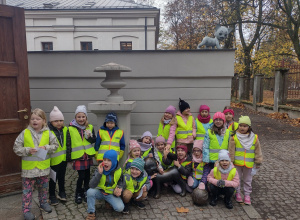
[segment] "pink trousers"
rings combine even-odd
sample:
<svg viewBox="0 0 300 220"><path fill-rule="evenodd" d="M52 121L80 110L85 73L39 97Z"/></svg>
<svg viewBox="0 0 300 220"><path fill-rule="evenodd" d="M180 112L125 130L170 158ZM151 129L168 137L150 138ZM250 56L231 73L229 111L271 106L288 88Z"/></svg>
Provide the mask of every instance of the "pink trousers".
<svg viewBox="0 0 300 220"><path fill-rule="evenodd" d="M239 175L240 180L240 184L236 190L238 194L239 193L241 192L241 185L243 182L244 191L244 195L250 195L252 191L252 176L251 174L252 168L248 168L244 166L235 166Z"/></svg>

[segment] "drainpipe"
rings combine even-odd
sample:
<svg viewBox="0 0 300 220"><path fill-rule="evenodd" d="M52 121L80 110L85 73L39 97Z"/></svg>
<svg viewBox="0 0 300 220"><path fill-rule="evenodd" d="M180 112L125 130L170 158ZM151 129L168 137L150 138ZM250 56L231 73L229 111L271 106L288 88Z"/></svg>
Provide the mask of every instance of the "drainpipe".
<svg viewBox="0 0 300 220"><path fill-rule="evenodd" d="M147 17L145 17L145 50L147 50Z"/></svg>

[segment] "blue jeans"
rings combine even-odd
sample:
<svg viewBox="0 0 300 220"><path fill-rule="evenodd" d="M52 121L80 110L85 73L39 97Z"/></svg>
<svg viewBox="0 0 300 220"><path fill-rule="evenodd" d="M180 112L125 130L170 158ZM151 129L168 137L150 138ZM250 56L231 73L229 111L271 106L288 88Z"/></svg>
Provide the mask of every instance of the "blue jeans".
<svg viewBox="0 0 300 220"><path fill-rule="evenodd" d="M122 212L124 208L124 204L121 198L122 197L117 197L112 194L106 195L105 195L98 189L94 189L90 188L87 192L87 203L88 207L87 212L90 213L94 213L95 211L95 205L96 199L100 200L104 200L103 199L109 203L113 208L114 210L118 212Z"/></svg>
<svg viewBox="0 0 300 220"><path fill-rule="evenodd" d="M200 180L199 180L194 177L192 177L194 181L193 186L192 184L191 188L194 189L197 187L198 187L199 183L200 185Z"/></svg>

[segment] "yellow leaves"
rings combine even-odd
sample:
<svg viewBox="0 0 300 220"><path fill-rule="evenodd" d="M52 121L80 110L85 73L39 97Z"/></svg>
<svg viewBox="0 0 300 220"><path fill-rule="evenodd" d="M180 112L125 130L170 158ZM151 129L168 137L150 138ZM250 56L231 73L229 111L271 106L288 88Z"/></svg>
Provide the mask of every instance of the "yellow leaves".
<svg viewBox="0 0 300 220"><path fill-rule="evenodd" d="M189 211L189 209L188 208L180 207L181 208L176 207L177 212L180 213L188 213Z"/></svg>

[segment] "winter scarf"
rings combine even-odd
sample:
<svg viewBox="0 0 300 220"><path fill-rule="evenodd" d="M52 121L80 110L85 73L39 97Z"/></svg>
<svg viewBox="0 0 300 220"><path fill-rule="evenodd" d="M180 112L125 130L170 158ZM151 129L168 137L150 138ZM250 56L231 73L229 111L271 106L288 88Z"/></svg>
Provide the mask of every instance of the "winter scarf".
<svg viewBox="0 0 300 220"><path fill-rule="evenodd" d="M247 150L249 150L251 147L253 143L255 136L255 135L252 131L249 136L249 134L242 134L238 132L236 132L237 137L241 145Z"/></svg>
<svg viewBox="0 0 300 220"><path fill-rule="evenodd" d="M209 115L205 118L202 117L201 114L198 114L198 119L201 123L205 123L206 124L207 122L208 124L211 118L211 116Z"/></svg>
<svg viewBox="0 0 300 220"><path fill-rule="evenodd" d="M77 123L76 119L73 119L70 123L71 126L74 126L80 128L80 129L85 130L86 128L86 126L82 126Z"/></svg>
<svg viewBox="0 0 300 220"><path fill-rule="evenodd" d="M218 165L219 167L218 166L219 171L223 174L228 174L231 170L233 167L232 168L232 163L230 163L230 165L227 169L223 169L220 164Z"/></svg>

